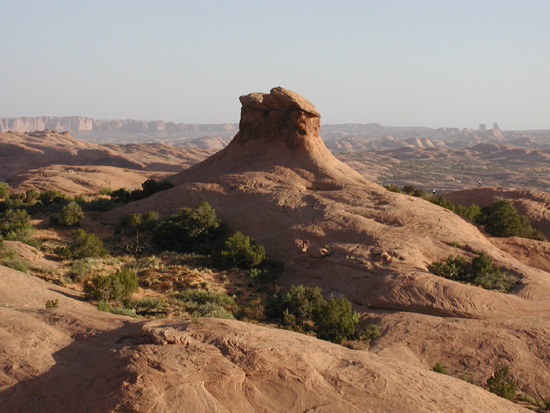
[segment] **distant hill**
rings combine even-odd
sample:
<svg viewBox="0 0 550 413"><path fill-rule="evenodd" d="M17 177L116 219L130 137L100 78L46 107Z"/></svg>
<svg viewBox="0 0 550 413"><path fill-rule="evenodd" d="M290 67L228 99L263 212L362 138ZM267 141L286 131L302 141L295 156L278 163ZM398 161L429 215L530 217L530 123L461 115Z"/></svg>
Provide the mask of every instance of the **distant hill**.
<svg viewBox="0 0 550 413"><path fill-rule="evenodd" d="M165 122L161 120L153 121L131 120L99 120L79 116L57 117L40 116L36 117L0 118L0 131L29 132L47 129L60 132L67 131L76 138L95 143L136 143L155 142L170 143L178 146L222 149L238 131L238 123L214 124L200 124ZM501 131L496 124L494 129L442 128L435 129L419 126L404 127L384 126L378 123L358 124L359 123L323 125L320 133L327 147L334 152L343 152L390 149L405 147L414 147L419 148L432 147L464 148L483 143L509 143L517 146L545 148L550 147L550 131Z"/></svg>

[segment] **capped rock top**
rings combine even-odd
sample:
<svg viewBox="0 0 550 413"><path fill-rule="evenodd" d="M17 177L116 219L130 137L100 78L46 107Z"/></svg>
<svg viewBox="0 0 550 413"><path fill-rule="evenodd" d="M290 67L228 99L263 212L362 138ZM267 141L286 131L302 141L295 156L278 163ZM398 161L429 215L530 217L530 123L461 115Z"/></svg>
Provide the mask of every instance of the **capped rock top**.
<svg viewBox="0 0 550 413"><path fill-rule="evenodd" d="M272 88L269 94L263 93L251 93L240 97L239 99L243 107L247 107L255 109L266 110L273 110L294 109L301 110L316 117L320 117L320 114L312 103L297 93L280 87Z"/></svg>

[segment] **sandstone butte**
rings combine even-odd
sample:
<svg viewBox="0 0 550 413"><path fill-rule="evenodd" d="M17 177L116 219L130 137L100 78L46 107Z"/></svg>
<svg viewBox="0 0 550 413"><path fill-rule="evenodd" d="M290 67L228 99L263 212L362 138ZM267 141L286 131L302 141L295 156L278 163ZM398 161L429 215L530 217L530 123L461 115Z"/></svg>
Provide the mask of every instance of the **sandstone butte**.
<svg viewBox="0 0 550 413"><path fill-rule="evenodd" d="M6 268L0 268L1 338L0 411L210 411L421 412L425 411L508 412L527 410L466 382L430 371L439 360L456 376L463 372L481 385L497 367L510 365L524 392L549 394L550 290L547 245L538 241L507 239L507 248L453 213L423 200L390 192L363 177L331 155L319 136L320 116L312 103L293 92L277 87L268 94L249 94L240 98L242 105L239 131L229 146L198 164L169 178L177 186L103 215L105 220L115 221L124 213L157 210L165 216L206 199L229 225L262 242L272 258L286 262L280 282L284 286L301 283L321 286L327 296L344 294L365 317L382 325L384 332L369 352L352 350L300 334L228 320L205 319L199 326L184 320L136 321L105 313L75 299L75 293ZM509 295L443 279L430 273L427 266L454 253L473 258L477 252L491 255L498 266L522 278ZM43 310L45 299L60 298L60 308ZM527 261L520 250L540 254L540 259ZM330 256L321 252L328 245Z"/></svg>

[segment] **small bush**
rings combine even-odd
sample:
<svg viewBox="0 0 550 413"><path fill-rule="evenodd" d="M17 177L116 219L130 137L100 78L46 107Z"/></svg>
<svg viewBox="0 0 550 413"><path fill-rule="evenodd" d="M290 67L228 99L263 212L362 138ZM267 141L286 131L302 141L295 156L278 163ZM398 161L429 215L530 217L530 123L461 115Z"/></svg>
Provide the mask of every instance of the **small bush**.
<svg viewBox="0 0 550 413"><path fill-rule="evenodd" d="M0 199L5 200L7 200L10 196L10 185L4 182L0 182Z"/></svg>
<svg viewBox="0 0 550 413"><path fill-rule="evenodd" d="M79 203L81 205L82 209L86 211L90 211L103 212L111 210L119 205L111 199L105 198L98 198L93 200L85 202Z"/></svg>
<svg viewBox="0 0 550 413"><path fill-rule="evenodd" d="M158 213L154 211L147 211L143 216L143 221L145 224L156 223L160 218Z"/></svg>
<svg viewBox="0 0 550 413"><path fill-rule="evenodd" d="M249 273L251 280L254 284L258 284L262 285L273 281L277 279L284 270L284 263L270 260L271 259L264 259L258 267L250 268Z"/></svg>
<svg viewBox="0 0 550 413"><path fill-rule="evenodd" d="M266 314L273 318L282 318L284 312L290 313L301 326L312 320L321 309L325 302L320 288L300 285L290 287L289 292L283 295L278 288L270 298L267 303L266 310Z"/></svg>
<svg viewBox="0 0 550 413"><path fill-rule="evenodd" d="M474 259L471 264L463 257L450 255L446 261L440 261L432 263L430 269L434 274L456 281L474 284L483 288L495 290L502 292L508 292L518 283L518 278L505 272L502 272L497 268L493 266L493 260L488 256L483 254Z"/></svg>
<svg viewBox="0 0 550 413"><path fill-rule="evenodd" d="M44 206L57 205L62 205L66 203L67 199L67 195L61 191L57 190L49 190L47 191L41 192L38 199Z"/></svg>
<svg viewBox="0 0 550 413"><path fill-rule="evenodd" d="M187 312L195 314L197 316L223 318L234 318L233 312L237 312L238 308L234 300L226 294L222 294L200 289L188 288L176 295L176 299L183 303Z"/></svg>
<svg viewBox="0 0 550 413"><path fill-rule="evenodd" d="M505 366L495 372L487 381L487 385L490 391L505 399L512 400L516 394L517 384L510 376L511 370L509 366Z"/></svg>
<svg viewBox="0 0 550 413"><path fill-rule="evenodd" d="M41 194L37 191L33 189L31 189L26 191L24 201L27 204L34 204L39 199L40 195Z"/></svg>
<svg viewBox="0 0 550 413"><path fill-rule="evenodd" d="M448 369L444 366L443 366L441 362L437 362L432 369L435 372L440 373L446 375L450 374L449 373Z"/></svg>
<svg viewBox="0 0 550 413"><path fill-rule="evenodd" d="M136 274L131 269L123 269L107 276L96 276L92 278L92 280L85 285L84 290L86 298L91 299L95 299L99 301L121 301L130 298L133 293L138 289L138 283Z"/></svg>
<svg viewBox="0 0 550 413"><path fill-rule="evenodd" d="M17 254L14 250L8 250L0 252L0 262L3 266L19 271L24 272L28 272L31 266L28 262L21 260Z"/></svg>
<svg viewBox="0 0 550 413"><path fill-rule="evenodd" d="M199 204L196 208L182 208L177 214L172 216L166 220L159 223L152 231L152 241L159 248L164 251L190 252L207 253L215 249L217 242L223 239L225 231L219 220L217 218L214 210L211 205L204 201Z"/></svg>
<svg viewBox="0 0 550 413"><path fill-rule="evenodd" d="M19 241L27 243L33 241L34 231L34 227L31 222L29 214L25 210L19 209L8 209L0 218L0 234L7 240Z"/></svg>
<svg viewBox="0 0 550 413"><path fill-rule="evenodd" d="M47 299L45 306L47 309L51 308L55 308L59 307L59 299L49 299L48 301Z"/></svg>
<svg viewBox="0 0 550 413"><path fill-rule="evenodd" d="M50 217L50 223L53 225L77 226L84 217L84 213L80 205L74 201L71 201L67 205L62 206L61 212L59 216L55 215Z"/></svg>
<svg viewBox="0 0 550 413"><path fill-rule="evenodd" d="M467 382L471 384L474 384L473 380L464 373L462 373L459 377L459 379Z"/></svg>
<svg viewBox="0 0 550 413"><path fill-rule="evenodd" d="M142 190L140 195L139 193L139 197L146 198L158 192L172 188L175 186L171 183L166 181L158 181L151 179L149 179L142 183Z"/></svg>
<svg viewBox="0 0 550 413"><path fill-rule="evenodd" d="M262 298L256 298L247 303L248 304L241 309L240 318L244 320L251 321L262 321L265 317L265 308L261 299Z"/></svg>
<svg viewBox="0 0 550 413"><path fill-rule="evenodd" d="M221 268L227 269L234 268L249 269L259 266L265 258L265 250L263 246L255 242L253 238L244 235L238 231L226 240L223 249L214 254L214 263Z"/></svg>
<svg viewBox="0 0 550 413"><path fill-rule="evenodd" d="M119 188L119 189L112 191L110 195L112 200L117 203L121 203L125 204L130 202L132 198L132 192L128 190L125 188Z"/></svg>
<svg viewBox="0 0 550 413"><path fill-rule="evenodd" d="M142 223L142 215L138 213L132 213L134 214L129 214L122 217L121 219L120 226L133 228L134 227L139 227Z"/></svg>
<svg viewBox="0 0 550 413"><path fill-rule="evenodd" d="M71 265L71 277L73 281L78 282L85 280L90 273L92 272L95 267L92 261L88 258L84 258L73 262Z"/></svg>
<svg viewBox="0 0 550 413"><path fill-rule="evenodd" d="M68 204L62 207L61 216L61 221L63 225L70 226L75 226L79 224L82 219L84 219L84 213L80 205L73 201L70 201Z"/></svg>
<svg viewBox="0 0 550 413"><path fill-rule="evenodd" d="M144 297L132 304L132 308L134 308L136 313L140 315L152 315L165 314L166 312L165 307L166 303L163 298Z"/></svg>
<svg viewBox="0 0 550 413"><path fill-rule="evenodd" d="M359 318L359 314L353 311L350 302L343 297L325 300L319 287L297 286L292 286L287 294L282 294L278 288L266 303L265 313L268 317L278 319L280 327L299 332L315 332L319 338L341 344L345 340L355 338L356 328Z"/></svg>
<svg viewBox="0 0 550 413"><path fill-rule="evenodd" d="M383 186L388 190L392 192L400 193L401 192L401 188L398 185L394 184L391 184Z"/></svg>
<svg viewBox="0 0 550 413"><path fill-rule="evenodd" d="M482 223L487 231L491 234L498 237L506 237L515 236L535 239L540 240L546 240L540 231L535 230L531 225L528 218L524 215L519 215L516 210L510 202L506 200L497 200L492 203L490 207L486 207L482 209L483 215Z"/></svg>
<svg viewBox="0 0 550 413"><path fill-rule="evenodd" d="M315 329L318 338L336 343L341 343L355 335L355 331L359 318L359 314L353 311L350 302L344 298L340 297L341 298L329 299L315 318Z"/></svg>
<svg viewBox="0 0 550 413"><path fill-rule="evenodd" d="M134 318L138 317L135 311L135 310L117 306L109 306L108 312L110 312L114 314L126 316Z"/></svg>
<svg viewBox="0 0 550 413"><path fill-rule="evenodd" d="M100 257L107 256L108 252L103 247L103 242L96 236L81 229L77 229L72 232L73 240L68 247L61 251L64 256L68 258L79 259L91 257Z"/></svg>
<svg viewBox="0 0 550 413"><path fill-rule="evenodd" d="M166 181L161 181L159 182L152 179L149 179L142 183L142 190L136 190L130 191L125 188L121 188L111 192L110 194L111 198L114 202L121 203L127 203L143 199L148 197L152 195L157 192L165 190L173 187L174 185Z"/></svg>
<svg viewBox="0 0 550 413"><path fill-rule="evenodd" d="M356 337L358 340L369 341L376 339L380 337L382 332L381 326L376 324L370 324L365 327L360 328L356 328Z"/></svg>

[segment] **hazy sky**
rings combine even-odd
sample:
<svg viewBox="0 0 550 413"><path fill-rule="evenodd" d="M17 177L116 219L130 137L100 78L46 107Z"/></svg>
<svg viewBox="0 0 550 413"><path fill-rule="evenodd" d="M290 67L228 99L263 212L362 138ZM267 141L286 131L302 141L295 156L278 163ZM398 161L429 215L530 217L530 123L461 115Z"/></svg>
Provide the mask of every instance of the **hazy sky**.
<svg viewBox="0 0 550 413"><path fill-rule="evenodd" d="M451 126L477 128L478 124L498 122L502 129L550 129L550 0L429 0L332 1L314 0L273 1L215 0L188 1L184 0L0 0L0 117L81 115L101 119L133 119L201 123L239 122L240 111L239 95L280 86L296 91L317 105L324 123L380 123L387 125Z"/></svg>

